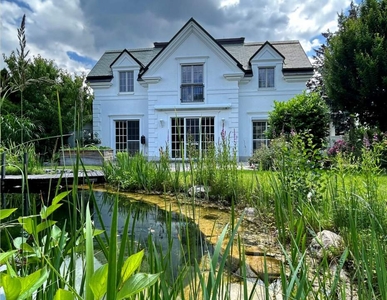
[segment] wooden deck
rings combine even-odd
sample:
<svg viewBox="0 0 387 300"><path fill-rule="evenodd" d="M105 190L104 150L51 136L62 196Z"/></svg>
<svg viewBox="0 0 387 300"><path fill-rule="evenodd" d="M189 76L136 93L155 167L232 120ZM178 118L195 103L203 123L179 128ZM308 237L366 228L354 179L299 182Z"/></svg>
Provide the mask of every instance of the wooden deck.
<svg viewBox="0 0 387 300"><path fill-rule="evenodd" d="M55 190L57 186L63 187L67 185L72 185L74 181L74 176L73 172L65 171L65 172L53 174L32 175L28 175L28 185L29 191L33 193L42 191L47 192L51 186L51 190ZM1 193L21 193L23 190L23 177L20 175L7 175L3 178L0 178L1 184ZM95 170L91 170L86 172L78 172L78 184L85 184L89 182L97 183L101 183L105 182L104 172Z"/></svg>

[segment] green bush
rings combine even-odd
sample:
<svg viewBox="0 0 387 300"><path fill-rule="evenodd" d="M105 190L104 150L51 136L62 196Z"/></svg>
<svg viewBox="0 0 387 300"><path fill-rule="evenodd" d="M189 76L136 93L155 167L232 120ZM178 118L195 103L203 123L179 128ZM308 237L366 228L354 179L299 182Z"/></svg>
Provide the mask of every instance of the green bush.
<svg viewBox="0 0 387 300"><path fill-rule="evenodd" d="M270 139L280 136L282 134L288 136L293 132L308 132L313 135L313 143L317 148L321 148L324 144L329 131L330 116L329 115L329 109L327 105L318 93L313 92L309 93L304 92L304 93L298 95L286 102L281 102L275 101L273 110L269 115L269 122L270 126L267 133Z"/></svg>
<svg viewBox="0 0 387 300"><path fill-rule="evenodd" d="M273 148L264 145L264 146L254 151L253 155L249 159L248 161L250 166L252 166L260 170L272 170L273 168L274 158L275 152Z"/></svg>

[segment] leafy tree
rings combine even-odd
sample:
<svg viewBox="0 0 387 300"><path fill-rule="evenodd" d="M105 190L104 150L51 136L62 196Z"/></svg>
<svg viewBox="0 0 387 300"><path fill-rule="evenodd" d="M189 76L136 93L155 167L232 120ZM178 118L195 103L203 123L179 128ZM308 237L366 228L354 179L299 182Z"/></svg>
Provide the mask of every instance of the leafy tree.
<svg viewBox="0 0 387 300"><path fill-rule="evenodd" d="M59 68L53 60L47 60L39 55L31 59L27 58L28 53L25 49L26 45L24 33L24 27L25 17L23 18L21 27L18 31L21 49L11 53L8 57L2 54L7 68L1 71L2 83L2 115L8 115L2 119L3 137L8 137L11 142L26 142L34 140L38 152L47 156L51 156L56 147L61 133L59 125L61 119L64 134L76 131L86 123L91 121L92 109L92 97L88 88L84 83L85 75L73 75ZM19 135L6 133L4 129L11 128L13 124L25 125ZM60 103L61 117L58 113L58 98ZM35 126L29 126L28 122L32 123ZM15 141L16 136L21 138ZM0 139L0 143L5 141Z"/></svg>
<svg viewBox="0 0 387 300"><path fill-rule="evenodd" d="M317 92L305 93L303 93L298 95L286 102L274 101L274 108L269 115L269 122L270 126L268 132L269 138L274 138L282 134L289 135L292 131L299 132L309 131L313 136L313 143L318 147L322 147L325 139L328 136L330 119L329 114L329 109L326 103Z"/></svg>
<svg viewBox="0 0 387 300"><path fill-rule="evenodd" d="M327 38L327 42L324 52L324 59L322 69L322 74L328 102L333 112L348 113L347 117L353 122L357 118L361 124L369 126L377 126L383 131L387 130L387 28L387 0L365 0L358 6L352 3L348 15L340 14L338 20L338 31Z"/></svg>

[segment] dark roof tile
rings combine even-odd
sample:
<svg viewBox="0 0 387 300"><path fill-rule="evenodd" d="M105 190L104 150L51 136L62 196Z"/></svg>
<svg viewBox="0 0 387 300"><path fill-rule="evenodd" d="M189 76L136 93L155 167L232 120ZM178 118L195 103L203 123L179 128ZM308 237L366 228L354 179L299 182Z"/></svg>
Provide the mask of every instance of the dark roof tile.
<svg viewBox="0 0 387 300"><path fill-rule="evenodd" d="M306 69L306 71L312 71L312 66L299 41L268 41L284 58L283 71L299 70ZM243 68L248 73L251 69L249 62L252 56L266 43L262 42L244 43L244 38L229 38L216 40L216 42L224 48ZM120 55L124 50L110 50L105 52L93 68L88 75L88 79L94 80L99 77L113 76L110 66ZM126 50L144 66L147 66L157 55L163 49L168 45L168 42L156 42L154 48L148 48L130 49Z"/></svg>

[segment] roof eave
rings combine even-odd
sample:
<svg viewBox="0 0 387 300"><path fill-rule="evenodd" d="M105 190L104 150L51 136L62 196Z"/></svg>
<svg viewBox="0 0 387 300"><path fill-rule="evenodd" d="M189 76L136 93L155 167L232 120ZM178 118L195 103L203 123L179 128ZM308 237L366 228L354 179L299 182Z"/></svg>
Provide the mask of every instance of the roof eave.
<svg viewBox="0 0 387 300"><path fill-rule="evenodd" d="M113 76L111 75L106 75L104 76L87 76L86 78L86 82L107 82L112 80L113 78Z"/></svg>

